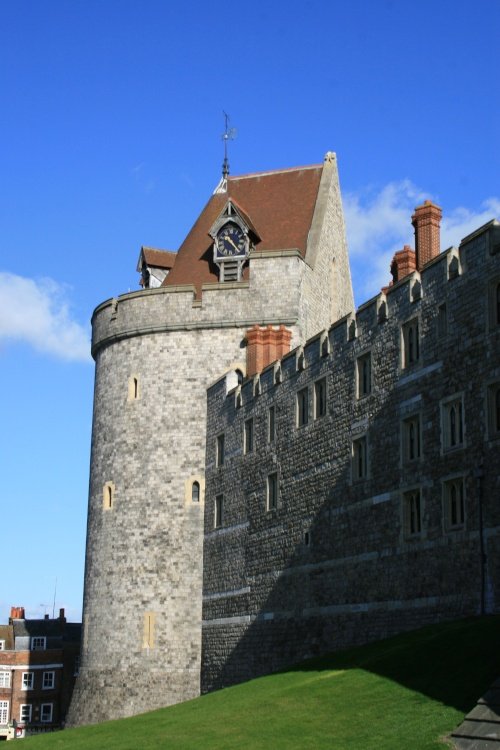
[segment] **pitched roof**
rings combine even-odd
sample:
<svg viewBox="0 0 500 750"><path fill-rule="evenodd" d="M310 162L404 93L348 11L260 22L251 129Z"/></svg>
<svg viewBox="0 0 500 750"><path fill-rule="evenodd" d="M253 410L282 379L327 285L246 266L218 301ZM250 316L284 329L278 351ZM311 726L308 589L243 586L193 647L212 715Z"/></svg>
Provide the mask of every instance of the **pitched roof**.
<svg viewBox="0 0 500 750"><path fill-rule="evenodd" d="M213 261L213 241L208 232L224 208L229 198L243 211L258 235L256 251L277 251L287 249L297 249L305 257L308 233L312 222L323 166L319 165L230 177L227 181L227 192L213 194L197 219L178 251L175 266L161 285L195 284L199 295L202 283L218 282L218 270Z"/></svg>
<svg viewBox="0 0 500 750"><path fill-rule="evenodd" d="M144 260L148 266L152 267L168 269L172 269L178 254L175 252L142 246L139 258L137 270L139 273L142 269L142 260Z"/></svg>
<svg viewBox="0 0 500 750"><path fill-rule="evenodd" d="M12 625L0 625L0 640L5 640L5 650L13 650L14 639L13 634L13 629Z"/></svg>

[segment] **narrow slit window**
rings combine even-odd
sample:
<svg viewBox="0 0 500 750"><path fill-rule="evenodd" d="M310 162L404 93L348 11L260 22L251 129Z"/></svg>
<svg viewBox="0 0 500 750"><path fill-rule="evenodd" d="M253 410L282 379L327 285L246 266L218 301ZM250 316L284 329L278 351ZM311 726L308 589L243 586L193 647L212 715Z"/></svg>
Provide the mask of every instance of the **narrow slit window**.
<svg viewBox="0 0 500 750"><path fill-rule="evenodd" d="M194 481L192 485L192 502L195 503L199 503L200 501L200 485L198 481Z"/></svg>

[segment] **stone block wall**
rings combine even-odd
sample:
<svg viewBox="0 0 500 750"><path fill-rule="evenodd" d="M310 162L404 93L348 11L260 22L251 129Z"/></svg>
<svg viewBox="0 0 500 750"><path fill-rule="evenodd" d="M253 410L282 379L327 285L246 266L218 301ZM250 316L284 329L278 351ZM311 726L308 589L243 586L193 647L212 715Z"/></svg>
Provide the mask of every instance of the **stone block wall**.
<svg viewBox="0 0 500 750"><path fill-rule="evenodd" d="M429 263L420 274L414 273L336 324L283 359L279 378L273 365L242 387L240 397L226 392L223 381L213 384L208 393L203 604L202 690L210 690L263 674L311 656L373 640L435 621L500 610L500 481L498 475L500 436L489 428L488 388L500 381L500 326L492 321L492 292L500 279L499 226L494 222ZM464 516L452 520L450 498L452 484L464 493ZM461 405L463 425L450 445L450 405ZM307 423L298 427L299 395L308 394ZM326 411L321 415L315 410L322 380L326 386ZM217 436L224 434L224 464L217 465L215 450ZM245 453L245 423L253 419L253 447ZM421 433L409 458L409 425ZM223 499L222 521L216 528L215 507L218 497ZM275 440L269 441L269 409L274 409ZM269 507L273 474L277 480L276 507ZM365 466L358 464L360 444L366 447ZM368 386L363 367L368 359Z"/></svg>

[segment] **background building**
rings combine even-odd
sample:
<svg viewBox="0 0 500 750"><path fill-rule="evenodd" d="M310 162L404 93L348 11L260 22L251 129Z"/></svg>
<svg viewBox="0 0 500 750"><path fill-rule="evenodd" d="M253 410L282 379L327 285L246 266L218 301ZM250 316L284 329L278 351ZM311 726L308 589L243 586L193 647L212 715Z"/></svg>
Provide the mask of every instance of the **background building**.
<svg viewBox="0 0 500 750"><path fill-rule="evenodd" d="M79 658L81 627L80 623L67 623L62 608L58 618L52 619L47 616L42 620L25 619L24 607L12 607L8 625L0 625L0 737L21 736L58 729L64 724L79 666Z"/></svg>

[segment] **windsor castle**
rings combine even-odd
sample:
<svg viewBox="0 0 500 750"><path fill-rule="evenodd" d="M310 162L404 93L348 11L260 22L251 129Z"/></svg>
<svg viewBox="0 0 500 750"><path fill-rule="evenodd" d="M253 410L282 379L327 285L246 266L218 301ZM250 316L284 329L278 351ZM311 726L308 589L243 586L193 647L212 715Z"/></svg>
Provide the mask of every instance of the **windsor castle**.
<svg viewBox="0 0 500 750"><path fill-rule="evenodd" d="M330 151L320 165L237 176L224 176L176 253L142 247L138 264L142 289L99 304L92 317L92 352L96 363L83 620L82 659L68 724L89 723L126 716L171 704L322 654L447 619L500 611L500 222L493 220L442 253L439 241L441 210L428 200L414 211L415 249L406 246L394 256L387 287L355 311L336 160Z"/></svg>

